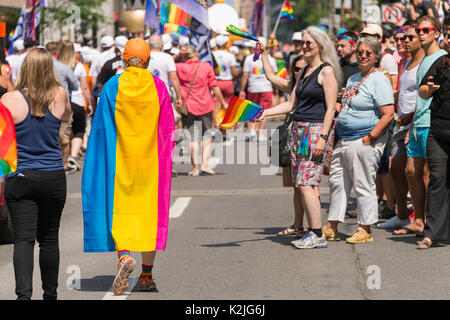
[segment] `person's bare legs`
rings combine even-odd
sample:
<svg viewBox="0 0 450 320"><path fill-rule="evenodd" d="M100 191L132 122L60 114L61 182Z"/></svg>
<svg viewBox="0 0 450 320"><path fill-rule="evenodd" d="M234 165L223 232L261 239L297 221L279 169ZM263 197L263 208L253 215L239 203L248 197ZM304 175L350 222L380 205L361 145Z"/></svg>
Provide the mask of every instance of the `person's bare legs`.
<svg viewBox="0 0 450 320"><path fill-rule="evenodd" d="M65 144L61 145L62 157L64 168L66 169L68 165L68 157L70 153L70 143Z"/></svg>
<svg viewBox="0 0 450 320"><path fill-rule="evenodd" d="M392 210L395 210L394 203L395 196L394 191L394 184L392 178L392 176L390 172L381 175L382 177L383 192L385 193L387 207Z"/></svg>
<svg viewBox="0 0 450 320"><path fill-rule="evenodd" d="M308 186L299 186L299 188L302 200L303 207L307 217L310 229L322 229L321 208L320 199L317 191L314 187Z"/></svg>
<svg viewBox="0 0 450 320"><path fill-rule="evenodd" d="M426 201L426 190L428 183L428 177L429 173L425 158L413 158L407 157L407 165L405 171L415 211L415 217L413 222L406 227L418 233L423 231L424 225ZM400 229L393 232L396 234L406 234L407 230Z"/></svg>
<svg viewBox="0 0 450 320"><path fill-rule="evenodd" d="M155 259L156 255L156 251L153 251L149 252L142 252L142 264L149 266L153 266Z"/></svg>
<svg viewBox="0 0 450 320"><path fill-rule="evenodd" d="M199 171L200 170L199 165L201 163L200 159L199 150L200 147L198 142L190 142L191 164L192 163L194 172L195 171Z"/></svg>
<svg viewBox="0 0 450 320"><path fill-rule="evenodd" d="M397 202L397 217L402 220L408 219L409 217L407 206L408 182L405 174L405 170L407 161L407 157L406 154L392 159L391 166L391 173L394 184L394 190L395 198Z"/></svg>
<svg viewBox="0 0 450 320"><path fill-rule="evenodd" d="M212 142L211 139L207 138L202 141L202 166L205 168L209 167L208 166L208 162L210 155Z"/></svg>
<svg viewBox="0 0 450 320"><path fill-rule="evenodd" d="M71 153L70 151L71 156L75 158L75 160L78 156L78 155L80 152L83 141L84 140L78 137L74 137L71 142Z"/></svg>

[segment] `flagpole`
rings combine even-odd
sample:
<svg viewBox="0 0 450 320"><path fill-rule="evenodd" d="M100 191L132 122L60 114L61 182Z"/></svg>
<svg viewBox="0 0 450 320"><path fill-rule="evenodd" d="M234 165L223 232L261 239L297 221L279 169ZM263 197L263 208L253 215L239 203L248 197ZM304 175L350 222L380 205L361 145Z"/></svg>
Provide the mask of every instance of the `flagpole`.
<svg viewBox="0 0 450 320"><path fill-rule="evenodd" d="M282 10L286 1L283 1L283 3L280 9L280 10L276 23L272 32L271 35L275 36L276 34L277 29L279 24Z"/></svg>

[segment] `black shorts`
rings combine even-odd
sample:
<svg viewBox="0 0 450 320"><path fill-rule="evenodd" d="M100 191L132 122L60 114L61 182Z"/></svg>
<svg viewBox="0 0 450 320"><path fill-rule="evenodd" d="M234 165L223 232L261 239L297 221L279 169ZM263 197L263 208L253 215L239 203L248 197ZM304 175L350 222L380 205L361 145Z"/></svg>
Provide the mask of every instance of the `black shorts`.
<svg viewBox="0 0 450 320"><path fill-rule="evenodd" d="M85 110L83 106L80 106L74 103L71 103L71 107L73 114L73 121L72 126L73 138L79 138L83 139L85 133L86 127L86 117Z"/></svg>
<svg viewBox="0 0 450 320"><path fill-rule="evenodd" d="M188 116L183 116L182 118L183 128L188 130L191 136L190 140L193 141L196 139L203 138L206 131L212 128L212 112L202 115L194 115L189 113ZM201 137L195 137L194 133L197 135L201 134Z"/></svg>

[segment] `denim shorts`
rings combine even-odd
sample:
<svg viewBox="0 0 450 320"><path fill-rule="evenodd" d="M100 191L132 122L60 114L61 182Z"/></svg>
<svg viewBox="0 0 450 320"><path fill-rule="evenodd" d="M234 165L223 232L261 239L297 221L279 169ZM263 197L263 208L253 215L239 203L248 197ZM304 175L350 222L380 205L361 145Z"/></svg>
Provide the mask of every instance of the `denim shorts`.
<svg viewBox="0 0 450 320"><path fill-rule="evenodd" d="M411 158L420 158L427 159L426 149L427 141L429 130L429 128L413 128L411 131L407 147L407 156Z"/></svg>

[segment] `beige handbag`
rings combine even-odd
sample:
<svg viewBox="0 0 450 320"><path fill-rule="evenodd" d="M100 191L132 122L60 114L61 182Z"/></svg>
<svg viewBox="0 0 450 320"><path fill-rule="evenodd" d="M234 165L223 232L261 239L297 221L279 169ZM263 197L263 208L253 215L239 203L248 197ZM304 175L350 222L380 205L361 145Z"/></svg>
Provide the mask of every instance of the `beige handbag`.
<svg viewBox="0 0 450 320"><path fill-rule="evenodd" d="M184 116L187 116L189 113L185 100L187 100L198 72L199 66L200 66L200 62L199 62L196 69L193 79L192 79L185 99L183 99L183 102L181 106L182 107L176 108L177 112Z"/></svg>

